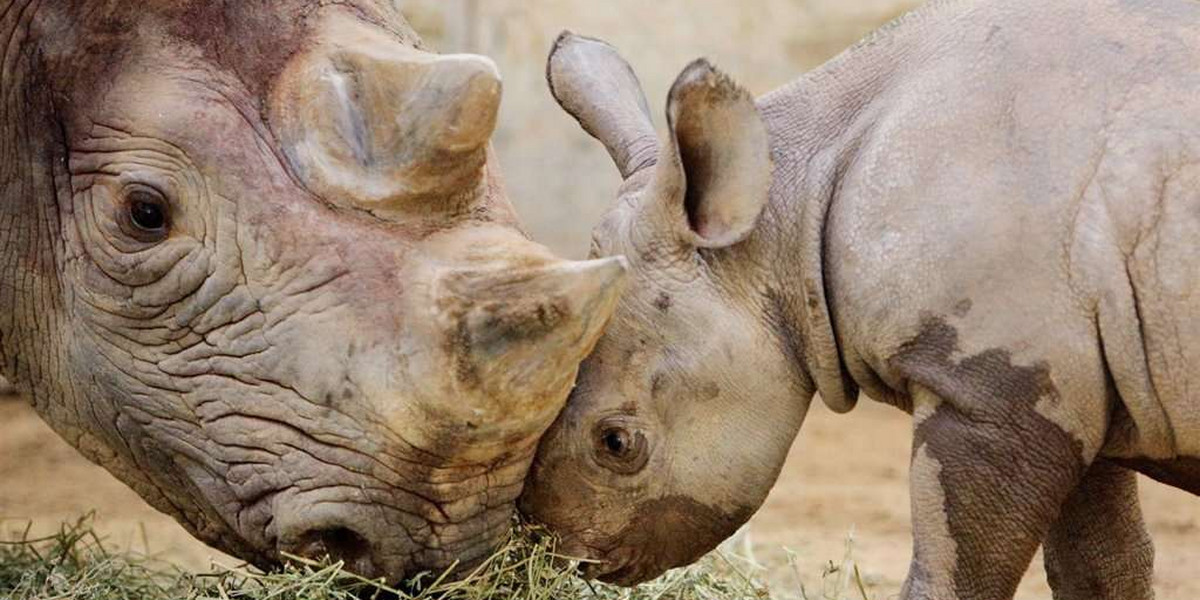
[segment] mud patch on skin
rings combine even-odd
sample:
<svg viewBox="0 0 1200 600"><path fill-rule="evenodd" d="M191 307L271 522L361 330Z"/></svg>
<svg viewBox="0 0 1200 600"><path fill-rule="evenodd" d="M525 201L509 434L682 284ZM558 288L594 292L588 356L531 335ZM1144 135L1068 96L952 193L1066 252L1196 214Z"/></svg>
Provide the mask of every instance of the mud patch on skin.
<svg viewBox="0 0 1200 600"><path fill-rule="evenodd" d="M633 585L656 577L669 569L692 563L714 549L752 516L754 509L749 507L736 507L730 512L697 501L687 496L674 495L642 502L635 511L636 516L615 538L618 542L614 556L623 558L623 549L630 549L634 552L651 552L653 557L647 560L648 554L635 554L614 570L599 576L600 581L622 585Z"/></svg>
<svg viewBox="0 0 1200 600"><path fill-rule="evenodd" d="M651 377L650 395L652 399L657 400L660 396L664 388L664 375L661 373L657 373Z"/></svg>
<svg viewBox="0 0 1200 600"><path fill-rule="evenodd" d="M1059 402L1048 365L1014 366L1009 350L993 349L956 361L953 356L959 351L957 331L938 316L923 317L920 332L891 359L891 365L913 383L925 387L943 400L934 413L915 428L914 449L925 448L941 465L939 480L944 493L949 530L958 546L953 580L958 594L965 598L1012 595L1029 559L1065 499L1086 471L1080 442L1035 410L1039 401ZM996 553L1012 549L1007 556Z"/></svg>
<svg viewBox="0 0 1200 600"><path fill-rule="evenodd" d="M954 305L953 312L956 317L963 318L969 313L973 306L972 300L964 298Z"/></svg>
<svg viewBox="0 0 1200 600"><path fill-rule="evenodd" d="M1044 562L1049 584L1057 597L1066 600L1118 600L1153 598L1154 549L1140 509L1136 474L1109 461L1099 460L1092 465L1084 479L1064 505L1054 526L1044 541Z"/></svg>
<svg viewBox="0 0 1200 600"><path fill-rule="evenodd" d="M473 345L488 354L497 354L505 352L509 344L523 342L545 336L564 324L569 317L569 303L563 298L552 298L544 301L498 303L479 307L470 318L474 321L470 326L477 333L471 337Z"/></svg>
<svg viewBox="0 0 1200 600"><path fill-rule="evenodd" d="M659 311L664 313L668 312L672 305L673 301L670 295L664 292L657 297L653 304Z"/></svg>
<svg viewBox="0 0 1200 600"><path fill-rule="evenodd" d="M443 298L440 306L452 323L444 344L445 352L455 360L456 376L459 382L470 388L479 388L482 384L481 370L486 361L502 355L513 347L547 336L565 324L572 316L568 298L555 296L530 299L517 297L510 301L477 302L473 293L460 293Z"/></svg>

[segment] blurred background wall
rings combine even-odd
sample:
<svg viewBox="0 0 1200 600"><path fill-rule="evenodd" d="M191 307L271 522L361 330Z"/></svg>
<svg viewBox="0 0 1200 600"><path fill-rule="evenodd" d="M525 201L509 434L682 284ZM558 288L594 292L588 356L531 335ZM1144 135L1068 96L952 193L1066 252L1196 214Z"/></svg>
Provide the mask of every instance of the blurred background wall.
<svg viewBox="0 0 1200 600"><path fill-rule="evenodd" d="M495 59L505 80L504 100L495 144L509 187L509 192L532 236L564 255L579 257L587 252L591 230L615 194L619 179L605 151L554 104L544 80L544 62L552 41L563 28L607 40L618 47L639 73L661 132L666 92L680 70L693 59L706 56L756 94L766 93L817 66L874 29L921 3L917 0L395 0L430 47L441 52L477 52Z"/></svg>

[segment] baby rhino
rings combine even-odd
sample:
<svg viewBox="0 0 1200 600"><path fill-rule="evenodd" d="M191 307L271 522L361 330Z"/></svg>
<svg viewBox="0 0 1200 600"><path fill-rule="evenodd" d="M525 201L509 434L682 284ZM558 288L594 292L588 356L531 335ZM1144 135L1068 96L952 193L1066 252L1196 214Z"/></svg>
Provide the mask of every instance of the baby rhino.
<svg viewBox="0 0 1200 600"><path fill-rule="evenodd" d="M1200 493L1200 69L1200 4L1182 0L960 1L934 2L803 78L758 100L702 60L689 65L669 91L667 140L659 144L636 76L610 45L565 33L556 43L547 70L555 98L610 152L624 178L618 203L595 232L594 256L628 256L632 281L595 352L586 361L568 407L542 441L522 508L565 536L565 551L596 559L588 574L630 585L699 558L747 521L767 496L815 394L838 413L852 409L860 392L914 415L911 475L915 549L901 598L1009 599L1041 543L1056 598L1150 598L1153 551L1138 508L1135 471Z"/></svg>

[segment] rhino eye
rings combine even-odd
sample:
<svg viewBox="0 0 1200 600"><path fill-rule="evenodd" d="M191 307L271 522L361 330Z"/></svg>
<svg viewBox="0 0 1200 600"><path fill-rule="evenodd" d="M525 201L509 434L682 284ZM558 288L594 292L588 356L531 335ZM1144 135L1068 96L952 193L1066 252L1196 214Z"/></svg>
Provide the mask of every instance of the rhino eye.
<svg viewBox="0 0 1200 600"><path fill-rule="evenodd" d="M603 442L607 450L615 456L620 457L626 455L630 448L629 437L628 432L619 429L610 430L604 434Z"/></svg>
<svg viewBox="0 0 1200 600"><path fill-rule="evenodd" d="M624 423L613 423L609 422L597 428L596 443L596 460L602 466L617 473L629 475L637 473L645 466L649 459L646 438L641 432L630 428Z"/></svg>
<svg viewBox="0 0 1200 600"><path fill-rule="evenodd" d="M126 195L121 221L129 234L140 241L147 242L155 242L164 239L168 233L169 225L168 203L163 195L156 190L139 187L131 190Z"/></svg>

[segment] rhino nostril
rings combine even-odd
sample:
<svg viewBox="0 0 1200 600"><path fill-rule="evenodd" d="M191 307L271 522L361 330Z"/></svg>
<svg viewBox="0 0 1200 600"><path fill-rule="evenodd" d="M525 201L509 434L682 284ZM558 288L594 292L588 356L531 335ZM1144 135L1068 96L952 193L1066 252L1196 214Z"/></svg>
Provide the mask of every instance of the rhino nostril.
<svg viewBox="0 0 1200 600"><path fill-rule="evenodd" d="M318 559L327 556L333 560L342 561L347 569L361 576L374 577L378 575L371 556L371 545L358 533L343 526L312 531L302 536L299 546L301 554L309 558Z"/></svg>

